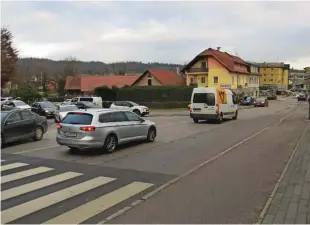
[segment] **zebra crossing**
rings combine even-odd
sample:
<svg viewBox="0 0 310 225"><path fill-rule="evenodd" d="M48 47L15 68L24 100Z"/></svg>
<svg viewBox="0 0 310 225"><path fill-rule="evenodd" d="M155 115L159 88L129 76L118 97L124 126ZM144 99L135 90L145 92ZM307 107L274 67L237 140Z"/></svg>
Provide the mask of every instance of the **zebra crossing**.
<svg viewBox="0 0 310 225"><path fill-rule="evenodd" d="M12 162L1 159L1 220L2 224L11 223L30 223L63 224L95 223L92 219L97 218L98 222L105 218L97 217L110 210L114 207L127 201L130 204L137 199L146 191L151 191L155 187L154 183L135 181L124 182L117 178L105 176L89 176L80 172L69 171L65 172L62 171L58 172L56 168L42 166L38 166L28 169L34 166L29 163L19 162Z"/></svg>

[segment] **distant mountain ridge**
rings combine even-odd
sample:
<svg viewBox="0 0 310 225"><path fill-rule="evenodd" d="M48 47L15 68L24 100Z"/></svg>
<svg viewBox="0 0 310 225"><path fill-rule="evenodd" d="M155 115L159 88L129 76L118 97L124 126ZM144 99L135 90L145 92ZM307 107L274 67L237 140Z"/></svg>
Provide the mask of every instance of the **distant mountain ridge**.
<svg viewBox="0 0 310 225"><path fill-rule="evenodd" d="M98 61L92 61L88 62L78 61L73 60L73 61L60 60L58 61L49 59L35 58L21 58L17 61L16 70L18 76L27 79L33 76L37 76L44 72L49 78L56 77L60 75L73 75L71 74L66 74L66 69L71 68L71 73L78 74L91 74L104 75L113 74L117 75L132 74L139 74L143 73L146 69L157 69L164 70L177 71L177 66L181 69L183 65L176 64L162 63L150 63L136 62L132 61L126 62L106 63Z"/></svg>

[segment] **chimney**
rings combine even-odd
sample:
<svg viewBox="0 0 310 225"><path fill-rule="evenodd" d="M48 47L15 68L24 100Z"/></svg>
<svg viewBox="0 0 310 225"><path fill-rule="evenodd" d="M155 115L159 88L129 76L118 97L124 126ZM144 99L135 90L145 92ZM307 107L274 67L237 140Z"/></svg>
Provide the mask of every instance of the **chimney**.
<svg viewBox="0 0 310 225"><path fill-rule="evenodd" d="M178 65L176 68L176 71L177 75L180 75L180 69Z"/></svg>
<svg viewBox="0 0 310 225"><path fill-rule="evenodd" d="M217 47L217 51L220 51L221 47Z"/></svg>

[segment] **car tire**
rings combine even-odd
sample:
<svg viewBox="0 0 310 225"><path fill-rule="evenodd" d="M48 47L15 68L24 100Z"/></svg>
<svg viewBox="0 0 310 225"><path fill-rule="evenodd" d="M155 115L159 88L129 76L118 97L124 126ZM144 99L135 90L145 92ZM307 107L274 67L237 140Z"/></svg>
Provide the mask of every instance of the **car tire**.
<svg viewBox="0 0 310 225"><path fill-rule="evenodd" d="M151 127L150 129L149 127L147 138L147 142L154 142L155 138L156 138L157 132L155 127Z"/></svg>
<svg viewBox="0 0 310 225"><path fill-rule="evenodd" d="M141 114L139 110L138 109L134 109L133 112L139 116L141 116Z"/></svg>
<svg viewBox="0 0 310 225"><path fill-rule="evenodd" d="M33 139L35 140L33 141L38 141L42 140L43 136L43 131L42 127L36 127Z"/></svg>
<svg viewBox="0 0 310 225"><path fill-rule="evenodd" d="M237 120L238 116L238 111L236 111L234 116L232 118L233 120Z"/></svg>
<svg viewBox="0 0 310 225"><path fill-rule="evenodd" d="M195 118L193 119L194 123L198 123L199 121L200 120Z"/></svg>
<svg viewBox="0 0 310 225"><path fill-rule="evenodd" d="M55 123L59 123L59 122L56 118L56 116L54 119Z"/></svg>
<svg viewBox="0 0 310 225"><path fill-rule="evenodd" d="M104 152L111 153L115 151L117 146L117 141L118 143L116 135L112 134L111 134L107 136L105 140L103 148L106 151Z"/></svg>
<svg viewBox="0 0 310 225"><path fill-rule="evenodd" d="M75 147L69 147L69 151L72 153L74 153L74 154L79 152L79 148Z"/></svg>

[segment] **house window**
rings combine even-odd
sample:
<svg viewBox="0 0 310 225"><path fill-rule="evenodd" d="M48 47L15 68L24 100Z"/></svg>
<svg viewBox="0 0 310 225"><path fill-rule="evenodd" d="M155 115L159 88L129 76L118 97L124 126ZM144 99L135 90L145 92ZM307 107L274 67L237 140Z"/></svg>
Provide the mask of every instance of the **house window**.
<svg viewBox="0 0 310 225"><path fill-rule="evenodd" d="M152 86L152 77L149 73L148 78L148 86Z"/></svg>
<svg viewBox="0 0 310 225"><path fill-rule="evenodd" d="M193 84L194 82L194 80L192 76L190 79L190 84Z"/></svg>
<svg viewBox="0 0 310 225"><path fill-rule="evenodd" d="M218 82L218 77L216 77L218 76L214 77L214 83L217 84Z"/></svg>
<svg viewBox="0 0 310 225"><path fill-rule="evenodd" d="M201 77L201 83L205 83L205 77Z"/></svg>
<svg viewBox="0 0 310 225"><path fill-rule="evenodd" d="M207 61L203 61L202 63L201 61L201 68L208 68Z"/></svg>
<svg viewBox="0 0 310 225"><path fill-rule="evenodd" d="M266 82L266 79L263 80Z"/></svg>

